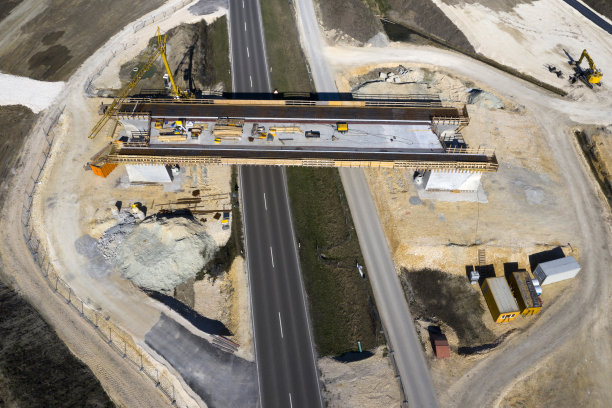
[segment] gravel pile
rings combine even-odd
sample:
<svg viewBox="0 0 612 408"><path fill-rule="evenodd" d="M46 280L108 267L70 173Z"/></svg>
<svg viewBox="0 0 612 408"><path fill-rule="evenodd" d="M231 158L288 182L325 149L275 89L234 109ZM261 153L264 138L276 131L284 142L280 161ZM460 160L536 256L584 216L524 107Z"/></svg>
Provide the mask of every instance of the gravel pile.
<svg viewBox="0 0 612 408"><path fill-rule="evenodd" d="M167 292L197 274L214 255L217 249L214 239L206 232L204 226L195 220L183 217L150 217L141 222L137 223L133 215L128 212L121 212L118 224L108 229L98 241L96 247L109 264L119 268L121 275L143 289Z"/></svg>

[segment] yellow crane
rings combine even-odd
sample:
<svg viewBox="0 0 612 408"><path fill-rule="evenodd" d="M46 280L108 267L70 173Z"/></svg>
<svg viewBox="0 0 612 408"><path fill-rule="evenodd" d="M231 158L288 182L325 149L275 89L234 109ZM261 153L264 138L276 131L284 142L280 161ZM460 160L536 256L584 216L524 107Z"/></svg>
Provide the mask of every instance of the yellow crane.
<svg viewBox="0 0 612 408"><path fill-rule="evenodd" d="M588 53L586 49L584 49L578 61L570 61L570 64L574 63L577 69L577 73L574 77L573 83L576 79L580 79L584 81L592 89L592 84L596 84L600 85L600 82L603 75L601 71L596 68L594 63L592 59ZM580 63L586 58L590 68L584 70L580 67Z"/></svg>
<svg viewBox="0 0 612 408"><path fill-rule="evenodd" d="M157 29L157 48L142 67L138 71L132 79L130 83L125 86L107 109L104 114L92 129L89 136L90 139L95 138L111 117L115 114L117 110L129 95L129 94L148 71L160 55L161 55L171 86L171 91L170 93L172 97L178 99L190 96L187 92L183 91L176 85L166 57L166 34L162 35L159 26Z"/></svg>

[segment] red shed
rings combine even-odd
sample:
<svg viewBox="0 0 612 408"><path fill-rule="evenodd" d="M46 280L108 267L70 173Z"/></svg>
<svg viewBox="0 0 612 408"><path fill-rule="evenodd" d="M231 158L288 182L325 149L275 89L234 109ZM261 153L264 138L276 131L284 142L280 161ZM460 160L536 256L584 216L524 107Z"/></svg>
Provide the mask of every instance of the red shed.
<svg viewBox="0 0 612 408"><path fill-rule="evenodd" d="M450 348L447 340L445 339L435 339L434 342L434 348L435 354L437 358L449 358L450 356Z"/></svg>

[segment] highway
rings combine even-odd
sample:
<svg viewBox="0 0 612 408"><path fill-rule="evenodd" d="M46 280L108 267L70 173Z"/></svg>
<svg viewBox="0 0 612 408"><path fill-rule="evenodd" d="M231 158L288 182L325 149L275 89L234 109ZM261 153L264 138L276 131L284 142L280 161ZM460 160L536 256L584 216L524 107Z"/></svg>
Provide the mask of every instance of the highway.
<svg viewBox="0 0 612 408"><path fill-rule="evenodd" d="M289 207L284 170L274 167L247 166L239 168L247 263L251 293L255 348L260 394L261 407L323 407L311 334ZM233 92L271 92L270 88L259 6L259 2L255 0L229 0L230 42L232 62Z"/></svg>

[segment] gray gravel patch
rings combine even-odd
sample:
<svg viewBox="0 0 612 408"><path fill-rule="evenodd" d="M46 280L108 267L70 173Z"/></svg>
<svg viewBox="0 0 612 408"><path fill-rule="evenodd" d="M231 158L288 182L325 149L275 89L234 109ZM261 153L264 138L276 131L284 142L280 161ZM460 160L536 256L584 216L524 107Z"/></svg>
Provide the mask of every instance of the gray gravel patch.
<svg viewBox="0 0 612 408"><path fill-rule="evenodd" d="M145 335L145 342L171 364L188 384L205 402L209 408L232 407L257 407L259 399L257 373L255 363L249 362L215 347L205 339L195 335L166 315L162 314L161 318L151 330Z"/></svg>

